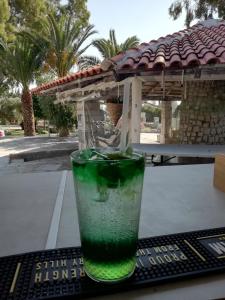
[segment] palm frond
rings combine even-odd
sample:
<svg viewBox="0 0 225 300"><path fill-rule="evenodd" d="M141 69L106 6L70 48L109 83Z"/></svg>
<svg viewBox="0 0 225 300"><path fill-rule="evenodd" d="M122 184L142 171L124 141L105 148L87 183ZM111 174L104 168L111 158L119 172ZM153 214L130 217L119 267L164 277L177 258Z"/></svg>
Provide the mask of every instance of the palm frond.
<svg viewBox="0 0 225 300"><path fill-rule="evenodd" d="M86 29L85 27L85 30L81 32L80 36L79 37L76 42L75 44L74 42L74 48L73 46L74 51L77 51L88 38L92 35L98 32L92 29L95 27L92 25L88 25Z"/></svg>
<svg viewBox="0 0 225 300"><path fill-rule="evenodd" d="M139 38L138 40L137 36L133 36L126 39L125 42L119 45L117 42L116 37L115 30L111 29L109 32L109 39L107 40L103 38L102 39L98 39L93 41L93 46L96 47L103 57L104 58L110 58L118 54L119 52L128 50L129 48L136 47L139 43Z"/></svg>
<svg viewBox="0 0 225 300"><path fill-rule="evenodd" d="M116 40L115 31L114 29L111 29L109 33L111 45L113 50L112 49L113 53L117 53L121 50L119 50L119 46Z"/></svg>
<svg viewBox="0 0 225 300"><path fill-rule="evenodd" d="M80 55L82 55L90 45L91 43L82 48L83 44L87 41L90 36L96 33L93 25L89 25L84 29L82 30L70 15L63 15L59 17L54 16L53 14L49 14L46 21L43 22L43 32L45 32L45 41L47 41L48 49L46 56L46 62L52 69L56 71L58 77L65 76L75 64Z"/></svg>
<svg viewBox="0 0 225 300"><path fill-rule="evenodd" d="M120 45L121 51L125 51L129 49L130 48L137 47L140 42L138 38L136 37L138 36L134 36L127 38L124 43L123 43Z"/></svg>
<svg viewBox="0 0 225 300"><path fill-rule="evenodd" d="M79 70L86 69L92 66L94 66L100 64L100 59L94 56L81 56L78 60L78 66Z"/></svg>
<svg viewBox="0 0 225 300"><path fill-rule="evenodd" d="M4 41L1 39L0 40L0 50L5 50L6 49L6 45Z"/></svg>
<svg viewBox="0 0 225 300"><path fill-rule="evenodd" d="M7 45L7 46L0 57L0 62L7 75L21 84L25 89L29 89L29 85L34 79L35 73L40 67L42 63L44 56L44 52L40 51L39 47L31 43L30 40L20 36L17 36L17 38L13 45Z"/></svg>
<svg viewBox="0 0 225 300"><path fill-rule="evenodd" d="M56 20L51 13L50 15L49 13L48 18L49 24L50 26L49 31L51 35L50 41L53 42L54 46L55 46L56 52L60 52L61 50L61 34L60 30L62 26L62 18L58 24Z"/></svg>
<svg viewBox="0 0 225 300"><path fill-rule="evenodd" d="M107 40L103 39L97 39L99 40L94 40L92 44L93 44L94 47L96 47L103 57L103 58L107 58L111 57L111 48L112 48L110 44Z"/></svg>
<svg viewBox="0 0 225 300"><path fill-rule="evenodd" d="M42 28L39 32L30 30L26 30L20 34L24 36L34 44L40 47L45 49L45 66L48 66L50 70L56 72L59 77L65 76L70 70L77 62L79 58L87 49L91 44L91 42L87 44L83 47L84 43L94 34L97 33L93 25L89 25L85 28L81 29L78 23L73 20L72 16L68 15L63 15L58 17L51 13L46 17L40 19L40 25Z"/></svg>

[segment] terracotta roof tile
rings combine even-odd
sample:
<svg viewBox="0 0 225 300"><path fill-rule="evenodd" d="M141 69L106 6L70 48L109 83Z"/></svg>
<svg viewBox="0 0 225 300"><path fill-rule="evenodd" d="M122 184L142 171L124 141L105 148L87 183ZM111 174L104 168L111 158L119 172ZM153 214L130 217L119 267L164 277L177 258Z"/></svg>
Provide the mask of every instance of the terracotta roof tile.
<svg viewBox="0 0 225 300"><path fill-rule="evenodd" d="M135 62L133 58L129 58L126 60L126 64L125 62L122 67L123 69L132 68L135 64Z"/></svg>
<svg viewBox="0 0 225 300"><path fill-rule="evenodd" d="M88 69L77 72L66 76L55 80L49 83L43 84L31 90L31 91L33 94L37 94L41 92L40 91L49 89L54 87L59 86L72 81L76 80L80 78L84 78L93 76L104 72L100 66L98 65L95 66Z"/></svg>
<svg viewBox="0 0 225 300"><path fill-rule="evenodd" d="M225 63L225 52L223 52L223 53L219 58L219 62L221 63Z"/></svg>
<svg viewBox="0 0 225 300"><path fill-rule="evenodd" d="M143 43L136 49L131 49L112 58L111 60L116 71L121 71L125 68L131 70L143 69L143 68L148 70L162 68L184 68L215 63L224 63L225 55L225 21L215 20L209 20L200 22L190 28L182 30L171 35L171 34L164 37L161 37L157 40L152 40L148 43Z"/></svg>
<svg viewBox="0 0 225 300"><path fill-rule="evenodd" d="M169 66L176 64L181 65L181 60L180 55L176 54L173 54L171 57Z"/></svg>
<svg viewBox="0 0 225 300"><path fill-rule="evenodd" d="M139 68L148 68L149 62L150 62L150 58L146 57L147 56L142 56L142 57L138 63L139 64L137 64Z"/></svg>
<svg viewBox="0 0 225 300"><path fill-rule="evenodd" d="M225 21L215 20L211 19L206 21L200 22L190 28L162 37L157 40L152 40L148 43L142 43L136 48L132 48L125 52L122 52L108 60L103 61L101 66L98 65L82 71L54 80L53 82L42 85L32 90L33 93L38 93L43 90L62 85L68 82L102 73L110 69L114 69L118 72L125 70L129 70L134 72L139 69L144 70L175 68L179 69L202 65L219 63L224 64L225 62Z"/></svg>
<svg viewBox="0 0 225 300"><path fill-rule="evenodd" d="M202 60L207 64L210 63L217 61L217 57L214 56L216 55L212 52L207 52L204 56Z"/></svg>
<svg viewBox="0 0 225 300"><path fill-rule="evenodd" d="M213 48L212 46L212 51L215 52L216 56L219 57L225 52L225 46L220 46L222 45L215 44Z"/></svg>

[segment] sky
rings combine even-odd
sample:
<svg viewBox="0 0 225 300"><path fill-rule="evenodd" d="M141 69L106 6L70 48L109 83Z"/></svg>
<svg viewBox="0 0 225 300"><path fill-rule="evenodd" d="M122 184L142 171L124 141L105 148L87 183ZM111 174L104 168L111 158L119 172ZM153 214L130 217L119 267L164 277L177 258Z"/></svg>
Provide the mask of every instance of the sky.
<svg viewBox="0 0 225 300"><path fill-rule="evenodd" d="M184 16L181 16L178 20L174 21L168 14L168 8L174 0L88 0L88 9L90 12L90 24L95 24L95 29L99 32L93 38L108 38L110 29L115 29L117 41L121 43L128 37L135 35L139 38L141 42L148 42L153 39L157 39L162 36L176 32L185 28L184 23ZM100 57L98 50L91 46L86 53L88 55L94 55Z"/></svg>

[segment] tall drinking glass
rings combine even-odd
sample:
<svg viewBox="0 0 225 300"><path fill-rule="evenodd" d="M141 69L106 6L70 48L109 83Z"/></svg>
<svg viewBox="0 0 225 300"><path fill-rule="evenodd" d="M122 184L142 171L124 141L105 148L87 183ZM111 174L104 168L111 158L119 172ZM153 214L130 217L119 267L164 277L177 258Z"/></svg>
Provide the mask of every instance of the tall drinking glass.
<svg viewBox="0 0 225 300"><path fill-rule="evenodd" d="M142 155L134 153L130 155L122 154L118 151L113 152L104 150L87 149L71 153L71 159L72 163L79 222L81 242L84 260L84 268L87 275L96 281L111 282L116 282L127 278L132 275L135 268L136 261L135 257L138 237L139 222L145 162Z"/></svg>

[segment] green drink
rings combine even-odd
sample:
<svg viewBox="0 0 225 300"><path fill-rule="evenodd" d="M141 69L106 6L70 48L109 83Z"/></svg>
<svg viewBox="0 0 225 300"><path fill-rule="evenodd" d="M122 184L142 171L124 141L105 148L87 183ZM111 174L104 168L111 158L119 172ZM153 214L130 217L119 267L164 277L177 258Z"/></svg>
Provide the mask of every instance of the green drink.
<svg viewBox="0 0 225 300"><path fill-rule="evenodd" d="M143 156L138 154L126 155L119 152L112 152L108 153L102 150L86 149L86 150L73 152L71 156L72 162L79 222L82 249L84 257L84 267L87 275L97 281L112 282L120 281L132 275L135 268L136 261L135 257L137 244L142 190L144 171L144 160Z"/></svg>

